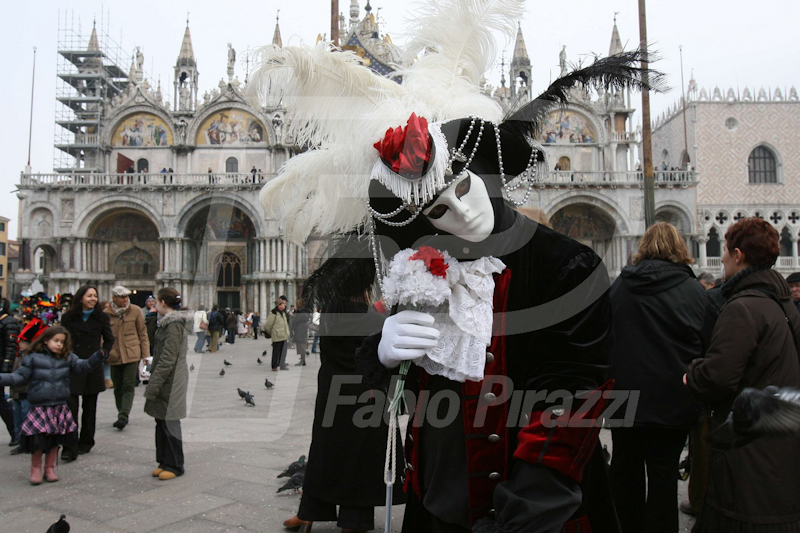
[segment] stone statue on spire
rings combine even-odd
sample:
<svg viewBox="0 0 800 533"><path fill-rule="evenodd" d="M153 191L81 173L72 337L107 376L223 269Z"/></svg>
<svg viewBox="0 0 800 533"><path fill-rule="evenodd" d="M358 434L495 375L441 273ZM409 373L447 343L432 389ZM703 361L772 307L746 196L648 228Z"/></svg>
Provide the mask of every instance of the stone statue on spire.
<svg viewBox="0 0 800 533"><path fill-rule="evenodd" d="M566 45L563 45L560 53L559 54L559 60L560 72L559 77L565 76L567 72L567 57L565 49L566 49Z"/></svg>
<svg viewBox="0 0 800 533"><path fill-rule="evenodd" d="M228 52L227 73L229 82L231 81L234 75L234 70L236 58L236 52L231 43L228 43Z"/></svg>

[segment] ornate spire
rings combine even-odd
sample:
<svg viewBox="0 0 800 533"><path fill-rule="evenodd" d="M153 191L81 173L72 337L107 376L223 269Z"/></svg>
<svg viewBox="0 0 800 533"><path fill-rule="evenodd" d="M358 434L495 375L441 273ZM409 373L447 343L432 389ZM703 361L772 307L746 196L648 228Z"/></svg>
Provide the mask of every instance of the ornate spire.
<svg viewBox="0 0 800 533"><path fill-rule="evenodd" d="M282 48L282 41L280 29L279 24L279 8L276 17L276 24L273 37L272 44Z"/></svg>
<svg viewBox="0 0 800 533"><path fill-rule="evenodd" d="M518 28L513 56L511 62L511 66L530 66L530 61L521 28L521 25L518 24Z"/></svg>
<svg viewBox="0 0 800 533"><path fill-rule="evenodd" d="M196 66L189 26L189 20L187 14L187 24L184 35L178 60L178 66Z"/></svg>
<svg viewBox="0 0 800 533"><path fill-rule="evenodd" d="M88 46L86 51L100 51L99 42L96 30L96 19L93 23L93 27Z"/></svg>
<svg viewBox="0 0 800 533"><path fill-rule="evenodd" d="M350 9L350 22L349 27L351 32L359 22L360 7L358 1L359 0L351 0Z"/></svg>
<svg viewBox="0 0 800 533"><path fill-rule="evenodd" d="M616 22L616 17L619 12L615 12L614 17L614 22L611 39L609 50L609 56L615 55L623 51L623 46L619 34Z"/></svg>

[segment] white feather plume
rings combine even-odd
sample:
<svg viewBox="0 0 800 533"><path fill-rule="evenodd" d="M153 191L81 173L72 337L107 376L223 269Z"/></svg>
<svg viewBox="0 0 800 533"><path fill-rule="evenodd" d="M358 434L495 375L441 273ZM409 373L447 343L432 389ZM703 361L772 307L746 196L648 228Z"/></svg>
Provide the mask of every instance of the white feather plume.
<svg viewBox="0 0 800 533"><path fill-rule="evenodd" d="M287 47L267 46L259 51L260 58L259 65L251 75L248 84L248 93L259 107L271 107L282 101L289 111L290 133L298 145L322 146L327 142L341 142L351 137L354 130L380 131L383 122L379 125L369 122L366 117L383 101L390 98L400 98L405 92L402 86L386 78L377 75L363 66L362 60L352 52L333 52L329 43L323 42L314 47Z"/></svg>
<svg viewBox="0 0 800 533"><path fill-rule="evenodd" d="M366 220L367 214L365 199L368 193L371 165L376 156L365 149L355 149L346 143L339 143L328 148L305 152L290 159L282 168L276 177L262 188L259 198L268 217L281 221L286 239L297 244L303 244L313 230L323 234L344 233L358 227ZM374 152L372 145L367 145L370 151Z"/></svg>
<svg viewBox="0 0 800 533"><path fill-rule="evenodd" d="M513 39L516 23L524 14L524 0L430 0L417 5L417 11L413 24L408 31L413 37L406 47L403 64L409 64L423 52L440 54L449 62L448 75L451 79L463 78L474 87L478 87L484 74L490 69L498 54L494 32L501 32L506 34L507 39ZM416 74L416 68L410 70Z"/></svg>

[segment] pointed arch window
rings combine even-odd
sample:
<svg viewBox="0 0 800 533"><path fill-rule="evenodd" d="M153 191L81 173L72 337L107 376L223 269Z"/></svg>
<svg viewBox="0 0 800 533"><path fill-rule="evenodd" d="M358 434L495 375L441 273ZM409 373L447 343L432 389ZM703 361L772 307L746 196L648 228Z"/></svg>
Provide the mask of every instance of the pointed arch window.
<svg viewBox="0 0 800 533"><path fill-rule="evenodd" d="M748 161L748 169L749 183L754 184L778 183L777 168L777 162L775 154L768 148L764 146L757 146L750 154Z"/></svg>
<svg viewBox="0 0 800 533"><path fill-rule="evenodd" d="M241 286L241 274L242 270L240 258L236 255L226 251L220 258L217 268L217 288L236 288Z"/></svg>

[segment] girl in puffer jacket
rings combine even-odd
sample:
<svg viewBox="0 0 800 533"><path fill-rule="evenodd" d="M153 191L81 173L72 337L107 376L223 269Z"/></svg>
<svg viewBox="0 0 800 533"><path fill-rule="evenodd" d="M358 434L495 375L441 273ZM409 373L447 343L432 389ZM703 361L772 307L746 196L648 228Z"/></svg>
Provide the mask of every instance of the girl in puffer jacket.
<svg viewBox="0 0 800 533"><path fill-rule="evenodd" d="M69 439L76 437L77 426L66 403L70 393L70 372L87 373L107 359L108 353L102 350L93 353L88 359L82 360L71 351L70 335L64 327L57 326L49 328L33 341L29 354L24 357L20 367L12 373L0 373L0 386L14 386L28 384L28 398L30 409L20 431L20 443L21 451L32 454L30 484L37 485L42 482L42 456L45 455L44 478L49 482L58 481L55 466L59 447Z"/></svg>

